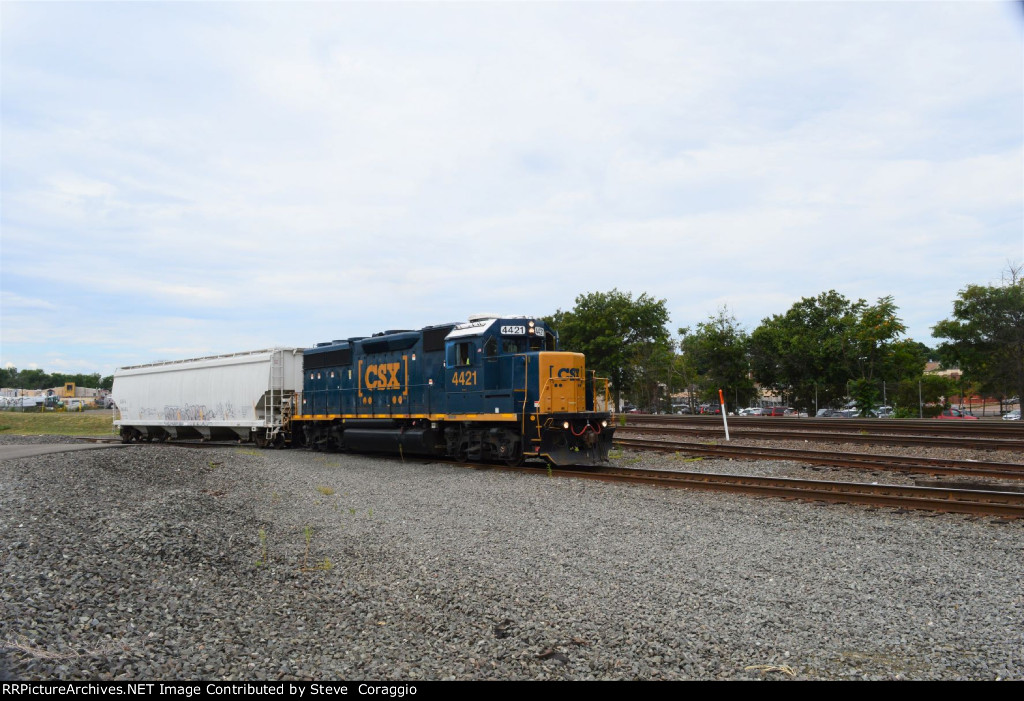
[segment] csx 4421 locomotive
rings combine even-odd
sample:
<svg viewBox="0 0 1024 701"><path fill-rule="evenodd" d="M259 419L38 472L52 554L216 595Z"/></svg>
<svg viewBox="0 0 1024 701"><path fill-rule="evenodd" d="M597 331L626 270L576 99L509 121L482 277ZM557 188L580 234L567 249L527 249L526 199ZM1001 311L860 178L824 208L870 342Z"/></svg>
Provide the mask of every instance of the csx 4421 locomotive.
<svg viewBox="0 0 1024 701"><path fill-rule="evenodd" d="M286 427L292 443L322 450L345 450L445 456L465 460L500 460L514 465L529 457L543 458L557 465L593 465L606 461L614 430L609 412L600 410L600 393L607 403L607 383L586 370L583 354L558 351L556 335L536 318L471 317L468 323L435 325L414 331L388 331L374 336L322 343L304 352L302 393L296 395Z"/></svg>

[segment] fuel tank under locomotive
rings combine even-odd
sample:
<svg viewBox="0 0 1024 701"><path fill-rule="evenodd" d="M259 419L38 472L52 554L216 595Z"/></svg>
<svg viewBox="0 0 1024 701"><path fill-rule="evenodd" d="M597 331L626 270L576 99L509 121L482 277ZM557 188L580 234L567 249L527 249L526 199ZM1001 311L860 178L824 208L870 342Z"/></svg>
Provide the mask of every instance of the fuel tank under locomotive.
<svg viewBox="0 0 1024 701"><path fill-rule="evenodd" d="M423 455L436 455L443 451L443 440L439 448L437 432L430 428L346 428L342 435L344 447L355 452L380 452Z"/></svg>

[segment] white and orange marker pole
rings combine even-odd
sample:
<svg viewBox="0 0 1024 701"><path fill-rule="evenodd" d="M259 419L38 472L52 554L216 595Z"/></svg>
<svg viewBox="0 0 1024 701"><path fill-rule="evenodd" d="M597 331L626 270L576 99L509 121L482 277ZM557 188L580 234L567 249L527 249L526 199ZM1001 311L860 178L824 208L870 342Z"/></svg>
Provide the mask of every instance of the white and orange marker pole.
<svg viewBox="0 0 1024 701"><path fill-rule="evenodd" d="M725 438L728 442L730 440L727 420L726 406L722 389L719 389L719 395L725 433Z"/></svg>

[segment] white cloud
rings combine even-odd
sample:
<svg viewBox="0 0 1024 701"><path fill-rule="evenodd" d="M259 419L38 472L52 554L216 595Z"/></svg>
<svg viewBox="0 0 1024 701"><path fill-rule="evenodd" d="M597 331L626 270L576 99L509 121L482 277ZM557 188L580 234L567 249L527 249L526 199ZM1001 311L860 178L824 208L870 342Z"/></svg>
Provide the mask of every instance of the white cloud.
<svg viewBox="0 0 1024 701"><path fill-rule="evenodd" d="M1022 135L1024 95L1019 36L999 4L753 3L388 5L318 3L214 5L72 5L6 6L3 30L3 355L21 365L57 345L74 345L59 356L119 364L188 353L223 352L278 343L294 344L458 318L481 307L542 314L570 306L578 293L617 288L668 299L674 326L693 325L725 303L747 325L829 288L867 299L893 293L915 335L928 342L926 325L947 315L958 287L995 276L1007 259L1024 258Z"/></svg>

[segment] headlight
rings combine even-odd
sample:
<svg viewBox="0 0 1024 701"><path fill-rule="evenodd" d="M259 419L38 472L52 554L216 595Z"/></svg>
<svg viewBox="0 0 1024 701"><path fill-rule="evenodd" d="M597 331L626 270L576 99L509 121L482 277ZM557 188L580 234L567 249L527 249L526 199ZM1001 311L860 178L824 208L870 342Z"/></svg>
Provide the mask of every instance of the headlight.
<svg viewBox="0 0 1024 701"><path fill-rule="evenodd" d="M570 424L568 421L564 421L566 422L563 422L563 429L569 430Z"/></svg>
<svg viewBox="0 0 1024 701"><path fill-rule="evenodd" d="M607 427L608 425L608 421L606 420L602 420L601 425L603 427Z"/></svg>

